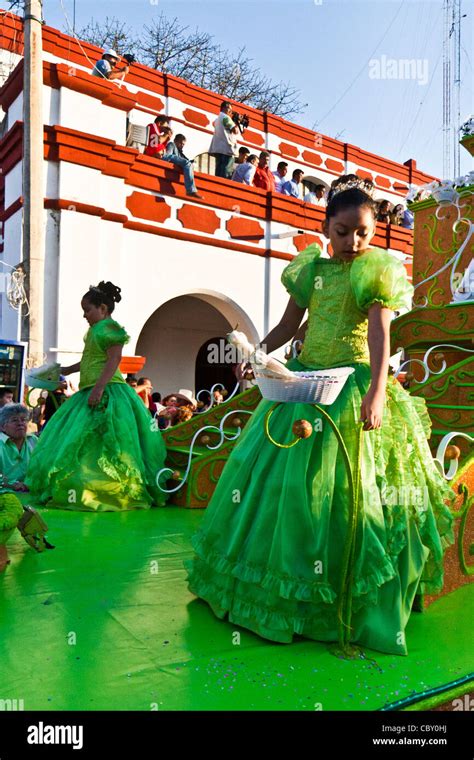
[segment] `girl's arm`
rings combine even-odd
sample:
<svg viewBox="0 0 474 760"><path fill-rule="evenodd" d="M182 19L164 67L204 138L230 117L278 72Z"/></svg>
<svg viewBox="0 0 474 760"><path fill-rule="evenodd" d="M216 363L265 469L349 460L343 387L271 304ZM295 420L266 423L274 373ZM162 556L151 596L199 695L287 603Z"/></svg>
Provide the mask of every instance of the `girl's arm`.
<svg viewBox="0 0 474 760"><path fill-rule="evenodd" d="M297 331L306 310L305 306L300 308L291 296L285 311L278 325L270 331L264 339L259 344L267 354L269 354L291 340ZM244 362L236 366L236 374L239 381L246 379L246 374L252 368L248 362Z"/></svg>
<svg viewBox="0 0 474 760"><path fill-rule="evenodd" d="M307 308L299 307L292 297L290 297L285 311L278 325L270 331L260 344L268 355L293 338L297 331Z"/></svg>
<svg viewBox="0 0 474 760"><path fill-rule="evenodd" d="M91 391L89 395L88 402L89 406L95 406L100 402L106 385L111 379L118 367L122 356L122 344L117 344L108 348L106 353L108 357L101 374Z"/></svg>
<svg viewBox="0 0 474 760"><path fill-rule="evenodd" d="M60 374L67 375L75 373L80 371L80 361L68 367L61 367L60 370Z"/></svg>
<svg viewBox="0 0 474 760"><path fill-rule="evenodd" d="M371 383L368 391L362 401L361 410L361 419L364 423L364 431L381 427L384 401L388 374L390 353L390 326L393 314L391 310L377 303L371 306L369 310L368 331L368 341L370 357L371 377Z"/></svg>

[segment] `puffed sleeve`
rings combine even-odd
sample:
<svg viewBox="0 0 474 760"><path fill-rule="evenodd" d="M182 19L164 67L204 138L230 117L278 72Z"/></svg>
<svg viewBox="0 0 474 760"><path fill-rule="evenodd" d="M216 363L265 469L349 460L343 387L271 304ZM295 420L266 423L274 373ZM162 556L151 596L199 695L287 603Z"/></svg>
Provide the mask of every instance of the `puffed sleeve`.
<svg viewBox="0 0 474 760"><path fill-rule="evenodd" d="M101 349L105 351L113 345L123 345L128 342L129 342L130 338L123 327L113 320L103 320L96 324L96 336L97 342Z"/></svg>
<svg viewBox="0 0 474 760"><path fill-rule="evenodd" d="M296 256L283 271L281 278L281 282L289 293L300 307L305 308L308 306L314 286L315 274L315 266L318 259L321 255L321 248L316 244L312 244Z"/></svg>
<svg viewBox="0 0 474 760"><path fill-rule="evenodd" d="M366 312L372 304L377 303L394 311L409 311L412 307L413 286L409 283L406 270L403 263L382 249L375 249L353 261L351 268L351 283L358 307Z"/></svg>

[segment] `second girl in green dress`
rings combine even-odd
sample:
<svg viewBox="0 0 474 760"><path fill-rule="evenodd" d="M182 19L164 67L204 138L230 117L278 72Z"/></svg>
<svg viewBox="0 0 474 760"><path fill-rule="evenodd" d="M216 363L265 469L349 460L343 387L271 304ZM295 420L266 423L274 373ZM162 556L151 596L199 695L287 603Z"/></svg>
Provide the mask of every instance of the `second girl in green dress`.
<svg viewBox="0 0 474 760"><path fill-rule="evenodd" d="M45 427L30 463L26 480L34 500L47 506L75 510L116 511L164 505L166 499L156 482L157 473L164 465L166 449L157 426L135 391L126 384L118 368L123 346L129 339L127 333L111 316L116 302L121 300L120 289L109 282L100 282L97 287L91 287L80 302L89 326L81 362L60 370L65 375L81 370L79 390L60 407Z"/></svg>

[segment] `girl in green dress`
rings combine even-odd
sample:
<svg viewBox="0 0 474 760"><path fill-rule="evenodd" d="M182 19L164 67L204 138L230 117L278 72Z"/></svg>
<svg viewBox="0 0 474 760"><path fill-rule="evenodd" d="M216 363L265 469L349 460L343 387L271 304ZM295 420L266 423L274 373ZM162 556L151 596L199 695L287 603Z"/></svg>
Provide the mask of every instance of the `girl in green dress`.
<svg viewBox="0 0 474 760"><path fill-rule="evenodd" d="M56 411L43 432L29 465L26 481L34 500L51 507L76 510L114 511L165 505L165 495L157 486L156 475L164 466L166 449L157 425L134 390L127 385L118 369L124 344L130 339L123 328L111 318L116 303L121 300L120 289L111 283L102 281L86 293L80 303L90 327L85 337L85 346L81 361L68 367L60 368L63 375L80 371L79 391L72 396Z"/></svg>
<svg viewBox="0 0 474 760"><path fill-rule="evenodd" d="M281 322L261 341L269 354L293 338L308 309L308 326L301 354L287 363L289 370L300 371L346 366L355 368L334 403L325 408L341 433L355 481L351 484L343 448L323 414L310 404L286 403L277 406L269 422L271 437L280 444L292 442L292 425L301 418L313 424L314 434L289 448L276 447L265 435L265 416L274 403L263 399L246 426L225 467L193 543L197 555L189 564L189 589L208 603L215 614L275 642L291 642L295 634L319 641L338 642L344 652L350 652L354 643L387 653L406 654L405 630L416 592L437 593L443 586L443 551L452 540L452 515L445 502L453 493L435 467L427 441L430 421L422 398L410 396L389 372L390 324L394 310L410 309L412 290L402 263L383 250L368 247L375 232L376 207L372 197L373 185L349 174L332 184L323 230L333 249L332 258L322 258L318 245L312 245L294 258L282 273L282 282L291 296Z"/></svg>

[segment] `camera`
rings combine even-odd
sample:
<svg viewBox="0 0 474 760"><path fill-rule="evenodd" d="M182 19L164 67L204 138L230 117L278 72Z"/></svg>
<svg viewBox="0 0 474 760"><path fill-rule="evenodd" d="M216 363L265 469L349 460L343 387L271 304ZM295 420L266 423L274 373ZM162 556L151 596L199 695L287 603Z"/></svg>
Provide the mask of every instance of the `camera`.
<svg viewBox="0 0 474 760"><path fill-rule="evenodd" d="M121 57L127 61L128 65L132 65L132 64L136 63L136 59L134 55L132 54L125 54Z"/></svg>
<svg viewBox="0 0 474 760"><path fill-rule="evenodd" d="M250 121L248 115L242 115L235 111L232 114L232 119L239 129L242 134L249 125Z"/></svg>

